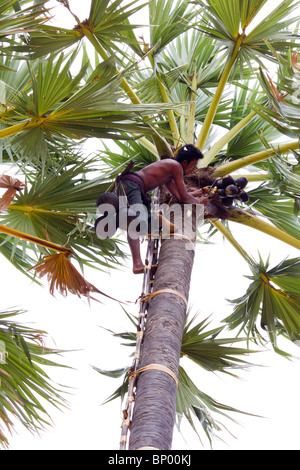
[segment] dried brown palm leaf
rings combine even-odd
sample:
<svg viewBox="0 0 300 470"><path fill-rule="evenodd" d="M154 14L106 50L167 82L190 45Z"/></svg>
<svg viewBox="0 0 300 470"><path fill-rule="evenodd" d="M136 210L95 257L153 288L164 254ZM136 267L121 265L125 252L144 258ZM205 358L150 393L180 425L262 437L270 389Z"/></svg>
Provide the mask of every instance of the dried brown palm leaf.
<svg viewBox="0 0 300 470"><path fill-rule="evenodd" d="M4 188L8 190L4 193L4 194L0 200L0 211L4 211L8 208L15 196L17 191L20 191L25 188L25 187L24 183L23 183L17 179L7 175L4 175L0 176L0 188Z"/></svg>
<svg viewBox="0 0 300 470"><path fill-rule="evenodd" d="M298 55L296 50L292 55L291 59L292 61L293 67L298 70L300 70L300 64L298 60Z"/></svg>
<svg viewBox="0 0 300 470"><path fill-rule="evenodd" d="M289 94L287 93L283 95L282 96L272 81L268 74L267 73L268 80L271 88L271 92L274 97L275 98L277 102L285 101L284 98Z"/></svg>
<svg viewBox="0 0 300 470"><path fill-rule="evenodd" d="M58 290L61 294L66 296L69 292L78 296L79 297L84 296L90 298L90 293L97 293L113 300L118 300L101 291L92 284L87 281L83 277L72 264L69 259L69 255L65 253L59 253L45 256L43 260L31 268L29 269L35 269L39 277L47 276L47 279L50 284L50 291L51 295L54 295L54 291Z"/></svg>

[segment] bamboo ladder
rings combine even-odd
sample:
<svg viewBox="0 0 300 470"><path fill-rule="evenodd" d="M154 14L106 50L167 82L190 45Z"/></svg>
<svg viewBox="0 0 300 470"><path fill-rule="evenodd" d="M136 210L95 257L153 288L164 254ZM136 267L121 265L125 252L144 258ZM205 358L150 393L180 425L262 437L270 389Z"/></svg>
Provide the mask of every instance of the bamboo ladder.
<svg viewBox="0 0 300 470"><path fill-rule="evenodd" d="M137 372L139 368L143 338L145 329L148 306L148 302L140 302L137 329L137 340L135 353L129 375L129 383L127 397L124 410L123 411L123 419L121 429L120 450L127 450L128 446L128 438L134 405L134 391L136 386L137 376ZM143 277L142 293L141 297L151 294L153 289L154 275L150 268L158 262L159 238L149 237L146 255L145 264L146 268ZM152 199L152 212L157 214L159 203L159 190L157 189Z"/></svg>

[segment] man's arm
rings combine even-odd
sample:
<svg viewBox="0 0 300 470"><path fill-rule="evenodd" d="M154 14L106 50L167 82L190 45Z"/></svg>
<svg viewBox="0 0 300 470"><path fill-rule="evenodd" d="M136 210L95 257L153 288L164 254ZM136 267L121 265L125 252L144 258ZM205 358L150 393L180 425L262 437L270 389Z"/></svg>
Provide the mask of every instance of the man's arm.
<svg viewBox="0 0 300 470"><path fill-rule="evenodd" d="M171 194L175 197L177 201L180 201L180 196L176 186L173 180L173 178L169 183L165 184L165 185Z"/></svg>
<svg viewBox="0 0 300 470"><path fill-rule="evenodd" d="M187 190L183 179L184 175L183 170L180 163L172 168L172 173L173 179L169 182L165 184L167 188L171 193L179 202L189 204L199 204L198 200L190 194L189 194Z"/></svg>

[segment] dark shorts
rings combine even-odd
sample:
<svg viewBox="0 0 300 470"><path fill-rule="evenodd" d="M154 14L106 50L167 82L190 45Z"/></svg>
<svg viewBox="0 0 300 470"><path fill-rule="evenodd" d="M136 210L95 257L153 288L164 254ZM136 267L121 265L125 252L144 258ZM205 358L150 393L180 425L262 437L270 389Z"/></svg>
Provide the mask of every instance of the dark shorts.
<svg viewBox="0 0 300 470"><path fill-rule="evenodd" d="M129 207L136 204L143 205L147 211L142 210L142 211L137 210L136 214L140 219L140 224L138 229L142 235L148 232L149 228L151 225L151 197L145 192L144 187L144 183L141 177L140 177L134 173L129 173L128 176L134 175L135 181L129 178L125 174L119 181L118 188L117 192L118 196L127 196L127 203Z"/></svg>
<svg viewBox="0 0 300 470"><path fill-rule="evenodd" d="M129 206L136 204L141 204L145 205L148 211L150 210L151 202L151 197L145 192L144 187L144 183L141 177L135 173L129 173L128 175L129 177L134 176L136 180L135 182L131 179L127 178L127 175L125 175L121 178L119 182L118 193L119 196L126 195Z"/></svg>

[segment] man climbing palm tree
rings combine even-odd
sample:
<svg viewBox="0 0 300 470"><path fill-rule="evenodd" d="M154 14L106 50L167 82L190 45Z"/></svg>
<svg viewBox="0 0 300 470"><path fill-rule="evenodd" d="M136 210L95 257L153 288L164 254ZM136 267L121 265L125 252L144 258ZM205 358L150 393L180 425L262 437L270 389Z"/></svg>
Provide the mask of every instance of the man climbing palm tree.
<svg viewBox="0 0 300 470"><path fill-rule="evenodd" d="M119 185L118 194L122 193L126 195L129 206L139 204L146 207L145 211L141 210L136 213L141 223L145 223L148 229L148 220L151 198L148 193L158 187L164 185L179 203L188 204L204 204L206 197L195 199L202 194L201 189L188 194L183 177L192 173L196 168L199 159L203 158L203 153L192 144L181 146L174 159L169 158L158 161L134 173L130 172L120 177L118 181ZM128 231L127 237L133 260L133 273L138 274L143 273L145 268L141 258L139 237L135 237ZM163 216L160 216L160 224L164 224ZM144 220L146 216L147 220Z"/></svg>

